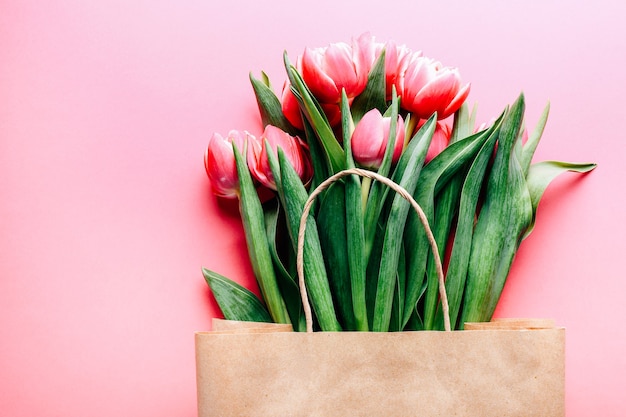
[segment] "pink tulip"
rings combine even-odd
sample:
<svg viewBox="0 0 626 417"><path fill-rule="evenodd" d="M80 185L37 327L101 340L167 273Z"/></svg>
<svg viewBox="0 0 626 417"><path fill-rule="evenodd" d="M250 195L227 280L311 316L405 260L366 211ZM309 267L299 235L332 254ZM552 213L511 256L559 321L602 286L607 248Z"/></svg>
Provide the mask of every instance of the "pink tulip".
<svg viewBox="0 0 626 417"><path fill-rule="evenodd" d="M336 103L340 101L342 88L350 100L355 97L365 89L373 57L374 48L371 42L371 37L365 34L355 40L350 45L346 43L337 43L321 48L306 48L301 60L301 72L304 80L315 97L322 103Z"/></svg>
<svg viewBox="0 0 626 417"><path fill-rule="evenodd" d="M378 168L381 164L388 144L391 122L391 117L383 117L381 113L376 109L372 109L365 114L356 126L351 139L351 144L353 156L356 162L362 166L369 168ZM405 133L404 121L399 115L396 127L396 133L393 157L392 162L396 163L402 152L404 143Z"/></svg>
<svg viewBox="0 0 626 417"><path fill-rule="evenodd" d="M425 159L425 164L431 160L443 151L449 144L452 131L450 125L442 122L437 122L433 136ZM421 128L421 126L427 121L423 120L418 124L417 129Z"/></svg>
<svg viewBox="0 0 626 417"><path fill-rule="evenodd" d="M387 100L391 100L392 96L392 87L395 85L397 91L399 89L398 82L398 78L402 71L402 66L405 61L407 56L412 55L417 56L421 56L421 51L413 52L404 45L397 46L394 42L390 41L386 43L376 43L376 58L378 58L382 52L383 48L385 51L385 70L386 96Z"/></svg>
<svg viewBox="0 0 626 417"><path fill-rule="evenodd" d="M276 184L269 165L266 141L272 149L274 154L277 155L277 149L281 148L295 170L303 181L303 183L307 183L310 179L312 174L312 168L306 152L306 145L297 137L292 136L280 129L271 125L267 125L261 137L257 139L250 136L248 143L248 153L247 155L248 165L252 174L260 183L266 187L276 190Z"/></svg>
<svg viewBox="0 0 626 417"><path fill-rule="evenodd" d="M243 152L246 140L252 137L248 132L240 132L232 129L225 138L218 133L214 133L210 140L204 157L205 167L214 194L221 197L230 198L236 198L239 194L239 182L234 155L233 144L237 147L240 152Z"/></svg>
<svg viewBox="0 0 626 417"><path fill-rule="evenodd" d="M419 118L427 119L436 111L439 119L444 119L454 113L463 103L469 93L470 84L462 86L458 69L444 66L438 62L420 55L413 55L405 58L397 81L399 92L402 98L401 104L403 108L413 113Z"/></svg>

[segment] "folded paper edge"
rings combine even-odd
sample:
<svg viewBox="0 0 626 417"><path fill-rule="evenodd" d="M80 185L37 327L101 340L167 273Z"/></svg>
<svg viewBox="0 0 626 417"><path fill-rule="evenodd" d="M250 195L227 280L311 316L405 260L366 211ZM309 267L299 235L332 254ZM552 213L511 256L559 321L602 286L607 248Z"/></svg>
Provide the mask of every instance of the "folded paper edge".
<svg viewBox="0 0 626 417"><path fill-rule="evenodd" d="M554 329L558 328L553 319L518 318L498 318L488 322L469 322L464 324L464 330L531 330Z"/></svg>

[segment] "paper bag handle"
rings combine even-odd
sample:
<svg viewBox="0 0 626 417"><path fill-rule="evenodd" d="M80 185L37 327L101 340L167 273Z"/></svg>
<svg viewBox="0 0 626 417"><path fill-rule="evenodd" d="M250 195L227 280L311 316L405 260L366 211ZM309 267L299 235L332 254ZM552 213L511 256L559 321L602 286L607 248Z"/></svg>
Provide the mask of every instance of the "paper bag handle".
<svg viewBox="0 0 626 417"><path fill-rule="evenodd" d="M354 174L376 180L386 185L402 196L406 200L411 204L424 228L433 254L439 285L439 290L442 306L445 331L451 331L448 302L445 287L444 276L442 264L439 254L438 247L426 216L422 209L410 194L402 187L388 178L371 171L358 168L351 168L337 173L325 180L315 189L311 193L304 206L299 228L297 247L297 271L301 296L305 315L306 325L306 331L311 333L313 324L311 308L308 298L304 276L304 264L303 260L304 244L304 239L306 228L307 219L313 202L318 195L336 181L346 176Z"/></svg>

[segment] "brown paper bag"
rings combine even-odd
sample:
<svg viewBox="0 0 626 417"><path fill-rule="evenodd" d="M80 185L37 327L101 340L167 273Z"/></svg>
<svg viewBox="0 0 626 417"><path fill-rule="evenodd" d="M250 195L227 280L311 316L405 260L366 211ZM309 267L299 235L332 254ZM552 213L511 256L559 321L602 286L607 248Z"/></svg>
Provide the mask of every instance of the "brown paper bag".
<svg viewBox="0 0 626 417"><path fill-rule="evenodd" d="M450 331L449 318L445 323L446 332L431 331L384 333L350 332L312 332L312 321L302 269L302 247L306 217L312 201L318 193L315 189L305 206L298 242L298 274L308 333L293 333L288 325L216 321L212 332L198 332L195 336L199 417L220 416L288 417L311 416L445 416L500 417L564 416L564 354L565 330L554 326L550 320L509 319L485 323L467 323L464 331ZM388 180L368 171L348 170L337 175L357 174L372 177L392 187L413 205L426 229L437 266L442 309L447 320L447 303L443 273L434 238L421 209L407 193Z"/></svg>
<svg viewBox="0 0 626 417"><path fill-rule="evenodd" d="M393 333L323 332L311 333L267 332L267 328L260 329L246 328L251 333L200 332L195 335L199 416L273 416L521 416L564 416L564 328L545 328L533 330L506 330L496 321L497 330L472 330L449 332L403 332Z"/></svg>

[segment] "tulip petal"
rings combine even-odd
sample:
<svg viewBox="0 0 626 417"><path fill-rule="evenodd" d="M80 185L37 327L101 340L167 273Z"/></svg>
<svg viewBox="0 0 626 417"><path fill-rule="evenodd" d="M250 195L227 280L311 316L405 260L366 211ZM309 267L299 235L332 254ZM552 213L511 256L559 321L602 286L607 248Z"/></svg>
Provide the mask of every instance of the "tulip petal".
<svg viewBox="0 0 626 417"><path fill-rule="evenodd" d="M322 64L322 52L318 49L314 49L306 48L302 56L301 67L302 77L314 96L323 102L335 102L339 93L333 80L323 69Z"/></svg>
<svg viewBox="0 0 626 417"><path fill-rule="evenodd" d="M448 145L450 141L450 135L451 133L449 125L442 123L438 123L426 156L426 163L433 159L437 155L441 153Z"/></svg>
<svg viewBox="0 0 626 417"><path fill-rule="evenodd" d="M435 112L443 113L448 103L452 101L456 95L458 88L459 81L458 76L454 72L446 71L435 78L422 88L416 96L415 101L417 108L412 110L421 118L427 118ZM438 118L441 119L440 115Z"/></svg>
<svg viewBox="0 0 626 417"><path fill-rule="evenodd" d="M282 93L281 101L281 105L282 111L285 117L289 122L293 126L299 130L303 130L304 128L302 116L299 104L291 89L290 83L286 83Z"/></svg>
<svg viewBox="0 0 626 417"><path fill-rule="evenodd" d="M438 119L444 119L456 112L461 106L465 101L470 91L470 84L468 83L458 92L454 98L450 103L441 113Z"/></svg>
<svg viewBox="0 0 626 417"><path fill-rule="evenodd" d="M332 44L327 48L324 58L324 70L334 82L336 96L334 102L339 102L341 88L345 89L349 98L353 97L360 93L358 84L358 80L356 72L355 65L352 60L352 52L350 46L346 44Z"/></svg>

